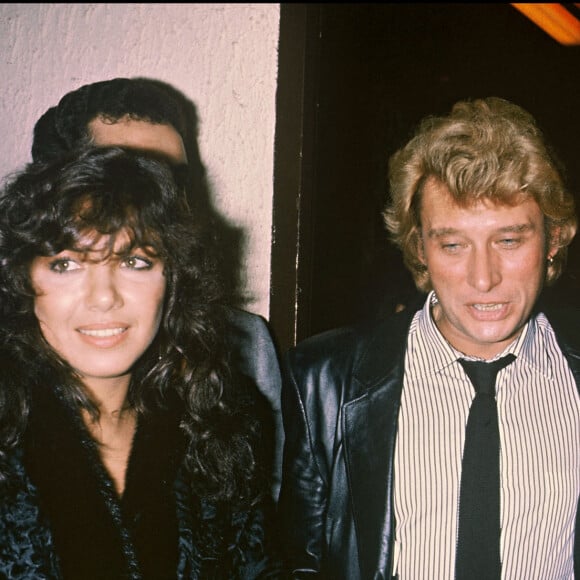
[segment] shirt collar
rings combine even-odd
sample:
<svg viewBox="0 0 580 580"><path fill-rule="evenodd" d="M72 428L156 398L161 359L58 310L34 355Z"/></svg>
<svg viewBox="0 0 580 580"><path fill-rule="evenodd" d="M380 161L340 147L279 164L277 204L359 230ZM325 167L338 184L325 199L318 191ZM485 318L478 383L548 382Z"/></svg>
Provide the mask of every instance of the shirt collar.
<svg viewBox="0 0 580 580"><path fill-rule="evenodd" d="M460 358L465 358L473 360L482 360L475 357L468 357L453 347L443 336L437 327L432 317L431 307L438 302L435 293L431 290L422 309L417 313L414 326L417 332L416 339L424 344L422 350L428 355L424 362L424 372L434 374L453 364ZM551 365L546 348L541 348L542 334L538 326L538 321L537 317L532 317L526 324L517 338L492 360L500 358L509 353L514 354L521 362L530 366L549 377L552 375Z"/></svg>

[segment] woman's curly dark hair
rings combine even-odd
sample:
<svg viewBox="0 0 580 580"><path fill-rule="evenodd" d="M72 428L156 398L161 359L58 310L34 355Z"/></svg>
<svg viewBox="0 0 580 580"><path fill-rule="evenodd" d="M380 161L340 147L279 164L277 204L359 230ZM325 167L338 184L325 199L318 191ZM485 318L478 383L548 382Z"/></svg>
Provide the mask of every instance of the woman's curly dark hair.
<svg viewBox="0 0 580 580"><path fill-rule="evenodd" d="M69 403L98 417L98 410L73 370L44 340L34 310L35 295L30 276L31 264L35 257L54 255L66 249L78 249L82 235L108 235L112 252L116 234L128 233L133 246L151 249L163 262L166 287L162 322L155 340L134 366L127 402L141 415L176 400L183 410L182 426L188 442L185 462L192 475L194 491L203 497L219 501L250 502L258 496L258 468L254 444L259 435L260 424L244 404L241 385L235 384L225 357L223 311L212 251L211 236L188 207L185 194L175 186L170 169L164 163L118 148L98 148L85 151L51 164L31 164L8 183L0 195L0 347L5 361L0 389L0 482L7 452L18 444L27 423L29 385L50 373L56 384L65 384Z"/></svg>

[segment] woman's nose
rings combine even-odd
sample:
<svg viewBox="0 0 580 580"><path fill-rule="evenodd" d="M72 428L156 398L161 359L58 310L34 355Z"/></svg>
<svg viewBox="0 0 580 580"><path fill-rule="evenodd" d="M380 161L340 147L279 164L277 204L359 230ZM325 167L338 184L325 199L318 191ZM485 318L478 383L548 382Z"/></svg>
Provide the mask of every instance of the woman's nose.
<svg viewBox="0 0 580 580"><path fill-rule="evenodd" d="M99 310L105 312L111 309L118 308L123 302L116 278L114 267L110 264L95 264L90 266L86 281L87 286L86 291L86 301L87 307L91 310Z"/></svg>

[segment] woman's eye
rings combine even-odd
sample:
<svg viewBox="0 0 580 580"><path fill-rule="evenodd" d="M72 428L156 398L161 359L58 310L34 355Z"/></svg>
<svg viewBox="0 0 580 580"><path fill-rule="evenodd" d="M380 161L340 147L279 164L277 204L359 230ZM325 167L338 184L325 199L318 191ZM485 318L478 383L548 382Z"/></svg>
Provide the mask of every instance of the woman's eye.
<svg viewBox="0 0 580 580"><path fill-rule="evenodd" d="M147 270L152 268L153 262L150 260L141 256L129 256L123 260L122 265L127 268L134 270Z"/></svg>
<svg viewBox="0 0 580 580"><path fill-rule="evenodd" d="M58 273L65 273L73 271L79 269L80 265L76 262L68 258L60 258L54 260L50 262L49 266L51 271Z"/></svg>

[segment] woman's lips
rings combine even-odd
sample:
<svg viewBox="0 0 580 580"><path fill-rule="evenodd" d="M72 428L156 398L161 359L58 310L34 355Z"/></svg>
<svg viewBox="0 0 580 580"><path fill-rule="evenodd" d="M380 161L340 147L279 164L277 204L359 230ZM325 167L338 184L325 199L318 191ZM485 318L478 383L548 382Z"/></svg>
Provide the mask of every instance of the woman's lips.
<svg viewBox="0 0 580 580"><path fill-rule="evenodd" d="M110 348L116 346L126 339L129 326L124 324L103 325L86 326L77 328L77 331L80 335L83 341L91 345L101 348Z"/></svg>

